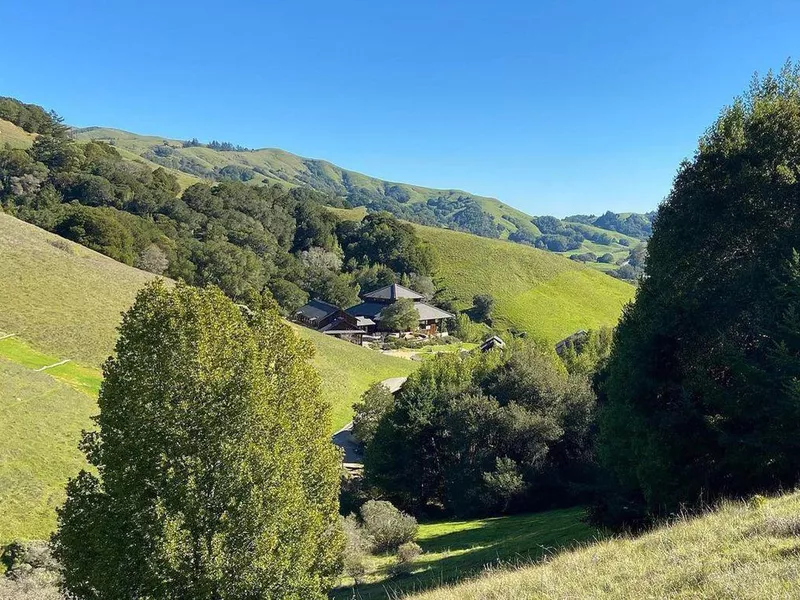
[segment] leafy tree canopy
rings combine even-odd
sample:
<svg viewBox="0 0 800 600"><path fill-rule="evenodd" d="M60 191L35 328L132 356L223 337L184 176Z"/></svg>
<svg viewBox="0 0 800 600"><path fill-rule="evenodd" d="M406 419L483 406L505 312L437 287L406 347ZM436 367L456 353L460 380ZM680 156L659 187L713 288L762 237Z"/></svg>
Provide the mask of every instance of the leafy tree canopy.
<svg viewBox="0 0 800 600"><path fill-rule="evenodd" d="M216 288L202 290L181 285L171 290L157 280L140 292L133 307L124 316L115 356L106 362L96 431L86 434L81 446L96 472L84 472L68 483L66 504L59 511L59 528L54 537L55 555L64 567L64 590L78 598L180 598L191 599L288 598L323 598L336 572L341 540L336 528L339 457L328 440L329 408L319 399L319 379L307 360L312 349L280 321L271 299L250 303L257 308L246 315Z"/></svg>

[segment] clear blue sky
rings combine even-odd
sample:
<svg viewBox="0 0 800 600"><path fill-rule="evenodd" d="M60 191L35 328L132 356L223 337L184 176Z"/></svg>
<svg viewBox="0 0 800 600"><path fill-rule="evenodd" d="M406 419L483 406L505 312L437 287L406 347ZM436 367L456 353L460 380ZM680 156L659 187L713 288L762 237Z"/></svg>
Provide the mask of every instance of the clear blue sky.
<svg viewBox="0 0 800 600"><path fill-rule="evenodd" d="M535 215L653 209L668 191L679 160L692 154L698 137L723 107L746 88L753 72L779 68L788 57L800 58L800 1L678 0L668 2L564 0L518 2L354 1L214 2L155 1L119 2L16 2L0 0L5 61L0 72L0 92L59 111L70 124L107 126L177 138L221 139L253 147L277 147L386 179L437 187L453 187L493 196Z"/></svg>

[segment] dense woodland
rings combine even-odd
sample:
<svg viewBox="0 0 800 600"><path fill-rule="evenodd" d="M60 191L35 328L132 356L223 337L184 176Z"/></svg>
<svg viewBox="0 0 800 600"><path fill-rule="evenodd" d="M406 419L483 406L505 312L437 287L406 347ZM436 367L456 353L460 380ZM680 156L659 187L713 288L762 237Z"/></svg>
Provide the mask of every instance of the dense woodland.
<svg viewBox="0 0 800 600"><path fill-rule="evenodd" d="M443 514L460 517L537 510L589 501L595 474L593 458L593 428L596 400L591 384L593 371L610 350L611 330L598 330L576 345L571 345L560 361L551 350L529 342L515 342L510 349L466 356L447 356L427 363L409 379L394 398L379 385L366 392L363 403L355 405L354 433L366 446L365 462L366 480L362 496L379 494L414 514Z"/></svg>

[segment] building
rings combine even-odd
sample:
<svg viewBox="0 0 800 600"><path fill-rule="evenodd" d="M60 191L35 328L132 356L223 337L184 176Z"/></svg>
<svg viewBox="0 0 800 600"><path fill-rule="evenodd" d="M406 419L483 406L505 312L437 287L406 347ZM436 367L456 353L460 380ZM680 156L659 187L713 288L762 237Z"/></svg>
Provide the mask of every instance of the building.
<svg viewBox="0 0 800 600"><path fill-rule="evenodd" d="M346 340L360 345L364 334L368 327L376 325L372 320L353 316L335 305L316 299L310 301L295 313L295 321L308 327L319 331L324 334Z"/></svg>
<svg viewBox="0 0 800 600"><path fill-rule="evenodd" d="M580 347L583 342L587 339L588 333L584 330L579 330L555 344L555 351L560 356L570 348L575 349Z"/></svg>
<svg viewBox="0 0 800 600"><path fill-rule="evenodd" d="M505 342L498 336L494 335L487 339L481 344L479 348L481 352L487 352L494 349L501 349L501 350L505 348Z"/></svg>
<svg viewBox="0 0 800 600"><path fill-rule="evenodd" d="M434 335L441 331L442 322L455 316L450 313L425 303L422 295L410 289L398 284L393 284L362 295L362 302L345 310L349 315L366 320L373 321L373 325L366 325L365 331L369 333L383 330L380 323L381 319L381 313L385 308L401 299L411 299L418 314L418 329L430 335Z"/></svg>

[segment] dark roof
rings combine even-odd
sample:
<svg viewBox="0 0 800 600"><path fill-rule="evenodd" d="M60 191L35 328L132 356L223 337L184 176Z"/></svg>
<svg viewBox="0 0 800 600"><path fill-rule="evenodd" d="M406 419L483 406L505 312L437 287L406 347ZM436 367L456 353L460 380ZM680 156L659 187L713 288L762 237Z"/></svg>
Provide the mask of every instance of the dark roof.
<svg viewBox="0 0 800 600"><path fill-rule="evenodd" d="M364 302L346 309L346 312L357 317L366 317L374 320L385 307L386 309L386 304L374 302Z"/></svg>
<svg viewBox="0 0 800 600"><path fill-rule="evenodd" d="M480 349L482 352L486 352L495 348L499 348L501 349L505 347L505 343L500 337L496 336L492 336L486 340L481 344Z"/></svg>
<svg viewBox="0 0 800 600"><path fill-rule="evenodd" d="M295 315L301 315L307 319L312 320L320 320L340 310L340 308L334 305L317 299L313 299L296 311Z"/></svg>
<svg viewBox="0 0 800 600"><path fill-rule="evenodd" d="M418 312L420 320L431 320L452 318L454 315L438 308L421 302L414 303L414 305Z"/></svg>
<svg viewBox="0 0 800 600"><path fill-rule="evenodd" d="M359 317L366 317L379 322L381 311L386 308L386 304L375 302L362 302L361 304L351 307L346 310L349 314ZM419 315L419 320L431 320L453 318L452 314L430 305L420 302L413 303Z"/></svg>
<svg viewBox="0 0 800 600"><path fill-rule="evenodd" d="M389 300L393 301L402 298L409 298L415 300L419 300L424 299L422 295L410 289L398 284L393 284L362 295L365 300Z"/></svg>
<svg viewBox="0 0 800 600"><path fill-rule="evenodd" d="M574 346L578 342L583 341L589 334L584 330L579 330L555 344L555 350L559 355L566 350L567 347Z"/></svg>

